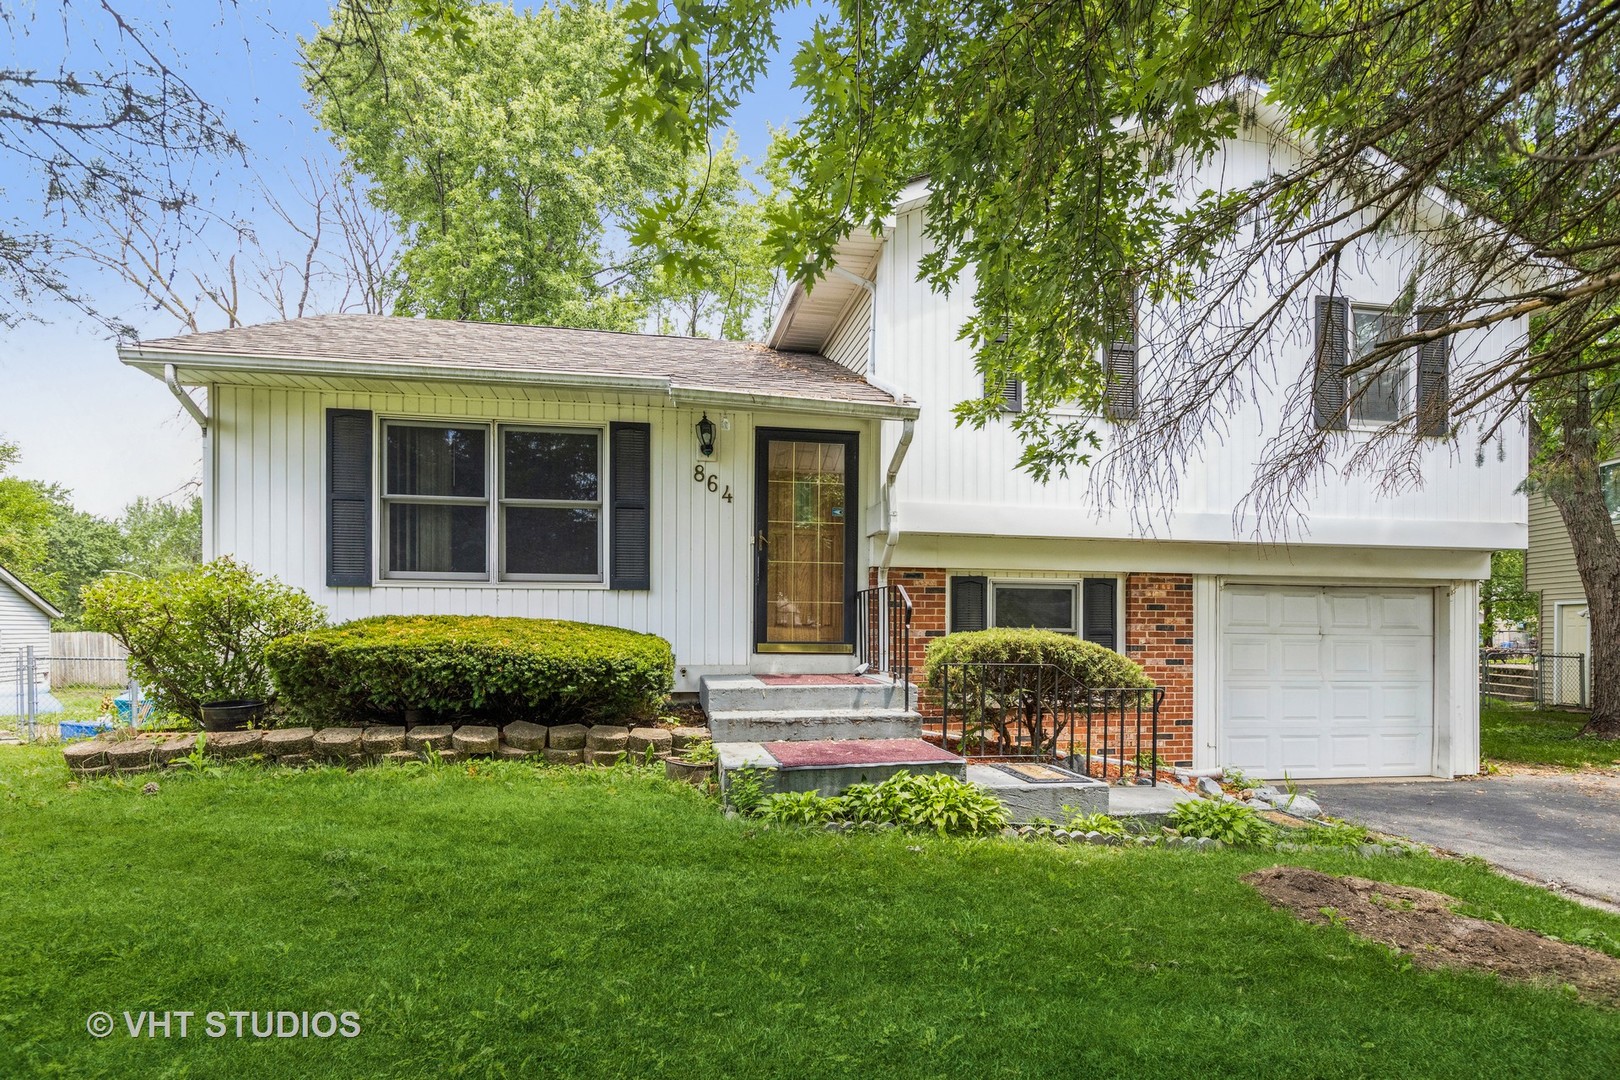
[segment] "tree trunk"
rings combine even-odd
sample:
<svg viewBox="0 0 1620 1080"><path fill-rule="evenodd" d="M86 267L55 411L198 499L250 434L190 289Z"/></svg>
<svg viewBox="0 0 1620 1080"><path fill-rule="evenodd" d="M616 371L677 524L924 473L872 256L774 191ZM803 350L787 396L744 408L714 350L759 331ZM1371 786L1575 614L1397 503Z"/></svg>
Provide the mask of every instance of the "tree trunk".
<svg viewBox="0 0 1620 1080"><path fill-rule="evenodd" d="M1560 421L1562 445L1553 460L1556 474L1547 485L1547 493L1557 507L1570 538L1578 570L1588 603L1592 694L1590 719L1581 734L1620 739L1620 540L1600 487L1597 432L1593 428L1590 391L1582 387Z"/></svg>

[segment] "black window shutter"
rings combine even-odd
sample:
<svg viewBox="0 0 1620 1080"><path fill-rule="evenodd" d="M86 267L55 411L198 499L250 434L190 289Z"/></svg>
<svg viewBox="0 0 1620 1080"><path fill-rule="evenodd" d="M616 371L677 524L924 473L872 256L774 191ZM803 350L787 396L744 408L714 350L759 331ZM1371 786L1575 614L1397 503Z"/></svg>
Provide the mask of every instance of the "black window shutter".
<svg viewBox="0 0 1620 1080"><path fill-rule="evenodd" d="M1113 650L1118 650L1117 616L1117 595L1118 581L1114 578L1086 578L1083 582L1082 611L1082 638Z"/></svg>
<svg viewBox="0 0 1620 1080"><path fill-rule="evenodd" d="M1424 343L1419 348L1417 386L1417 433L1422 436L1443 437L1449 433L1449 366L1451 347L1450 334ZM1417 312L1418 330L1429 330L1446 325L1450 320L1447 312L1437 309L1421 309Z"/></svg>
<svg viewBox="0 0 1620 1080"><path fill-rule="evenodd" d="M950 632L976 631L986 629L988 625L988 581L986 577L964 576L951 577L950 601L951 605Z"/></svg>
<svg viewBox="0 0 1620 1080"><path fill-rule="evenodd" d="M327 409L327 585L334 587L370 586L372 577L371 544L373 415L369 410Z"/></svg>
<svg viewBox="0 0 1620 1080"><path fill-rule="evenodd" d="M985 382L985 396L993 398L997 397L1001 399L1003 412L1020 412L1022 407L1022 381L1017 378L1009 378L998 384L988 379Z"/></svg>
<svg viewBox="0 0 1620 1080"><path fill-rule="evenodd" d="M1137 320L1137 299L1133 286L1113 321L1106 358L1105 387L1106 392L1105 415L1112 420L1136 419L1139 409L1138 366L1139 338Z"/></svg>
<svg viewBox="0 0 1620 1080"><path fill-rule="evenodd" d="M1346 404L1346 382L1343 372L1349 354L1349 301L1343 297L1317 296L1315 302L1314 415L1317 429L1347 429Z"/></svg>
<svg viewBox="0 0 1620 1080"><path fill-rule="evenodd" d="M611 530L609 584L612 589L633 590L650 590L650 536L651 432L649 423L613 422L610 426L611 513L609 525Z"/></svg>

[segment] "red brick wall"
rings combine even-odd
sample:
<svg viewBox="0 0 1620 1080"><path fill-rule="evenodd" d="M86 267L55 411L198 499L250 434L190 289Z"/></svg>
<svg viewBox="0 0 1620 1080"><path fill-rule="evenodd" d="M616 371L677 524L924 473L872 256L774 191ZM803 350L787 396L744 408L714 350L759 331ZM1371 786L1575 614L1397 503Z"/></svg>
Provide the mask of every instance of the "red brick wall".
<svg viewBox="0 0 1620 1080"><path fill-rule="evenodd" d="M927 642L946 634L946 570L933 568L890 568L889 581L904 587L913 604L913 614L910 650L914 680L920 680ZM876 568L870 573L870 585L876 586Z"/></svg>
<svg viewBox="0 0 1620 1080"><path fill-rule="evenodd" d="M1193 616L1192 583L1190 575L1134 574L1126 578L1124 653L1144 666L1150 678L1166 692L1160 715L1159 756L1174 765L1192 766L1192 624ZM890 569L889 581L904 585L914 604L911 645L914 678L920 679L926 643L946 633L947 571L941 568L904 567ZM938 710L925 699L923 713L935 715ZM876 585L876 570L871 571L871 584Z"/></svg>
<svg viewBox="0 0 1620 1080"><path fill-rule="evenodd" d="M1150 678L1166 691L1160 714L1159 755L1168 762L1188 768L1192 763L1193 655L1192 638L1193 615L1192 582L1190 575L1131 574L1126 581L1126 655L1141 664Z"/></svg>

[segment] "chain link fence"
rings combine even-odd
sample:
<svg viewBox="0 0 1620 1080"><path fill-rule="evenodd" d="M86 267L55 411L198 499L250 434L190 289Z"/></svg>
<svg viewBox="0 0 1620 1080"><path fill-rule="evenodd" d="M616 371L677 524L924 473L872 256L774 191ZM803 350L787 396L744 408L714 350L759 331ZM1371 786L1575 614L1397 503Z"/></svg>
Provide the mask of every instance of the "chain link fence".
<svg viewBox="0 0 1620 1080"><path fill-rule="evenodd" d="M1482 696L1512 702L1520 702L1585 709L1589 707L1587 669L1587 655L1581 654L1534 652L1515 650L1483 649L1480 655L1480 687Z"/></svg>
<svg viewBox="0 0 1620 1080"><path fill-rule="evenodd" d="M117 723L145 722L151 712L138 683L130 677L126 660L120 656L54 656L34 646L0 651L0 728L25 741L82 737Z"/></svg>

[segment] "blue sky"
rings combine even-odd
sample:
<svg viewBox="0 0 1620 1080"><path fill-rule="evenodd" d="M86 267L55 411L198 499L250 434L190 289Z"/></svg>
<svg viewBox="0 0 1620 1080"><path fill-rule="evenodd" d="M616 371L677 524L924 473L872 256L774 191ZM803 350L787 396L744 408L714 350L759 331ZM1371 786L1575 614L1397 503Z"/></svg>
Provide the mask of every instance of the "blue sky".
<svg viewBox="0 0 1620 1080"><path fill-rule="evenodd" d="M38 310L42 320L0 332L0 436L21 446L20 476L64 484L82 510L111 515L137 496L164 496L181 490L200 476L200 437L160 382L119 365L109 333L63 306ZM249 148L250 162L199 173L219 210L263 223L260 236L272 247L277 239L252 182L255 172L274 188L286 189L288 175L303 159L330 153L326 137L306 112L296 67L296 38L325 20L330 5L324 0L279 0L275 4L187 3L133 5L151 25L167 27L166 43L187 78L206 100L222 110ZM0 45L6 67L46 70L83 64L91 41L80 25L63 37L58 2L39 0L30 33ZM768 125L783 126L796 118L802 102L784 55L734 118L742 151L755 160L764 154ZM180 331L173 316L148 310L131 289L83 268L70 275L78 290L150 338ZM17 162L0 159L0 197L23 206L38 193L38 179L20 171ZM778 25L788 56L811 22L813 12L797 9ZM105 29L87 13L84 24ZM249 321L270 316L261 310Z"/></svg>

